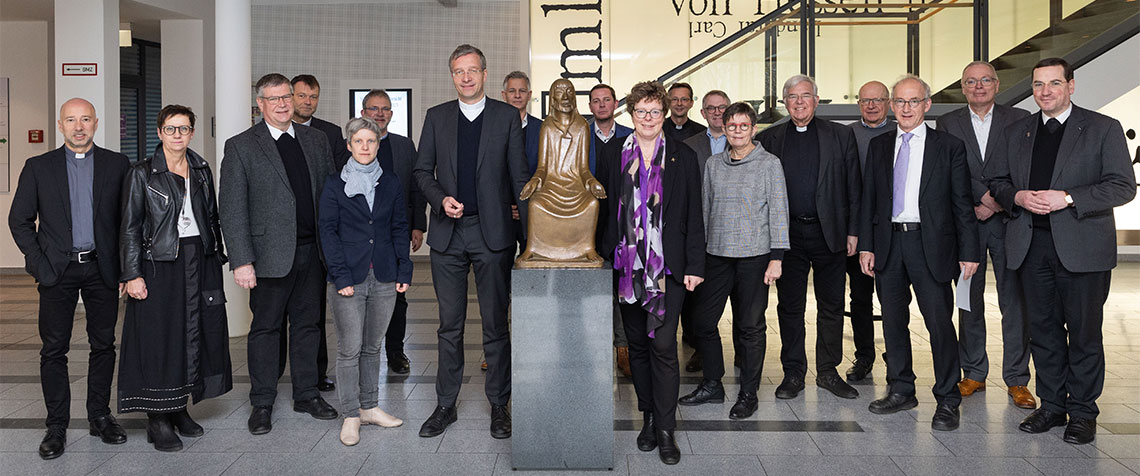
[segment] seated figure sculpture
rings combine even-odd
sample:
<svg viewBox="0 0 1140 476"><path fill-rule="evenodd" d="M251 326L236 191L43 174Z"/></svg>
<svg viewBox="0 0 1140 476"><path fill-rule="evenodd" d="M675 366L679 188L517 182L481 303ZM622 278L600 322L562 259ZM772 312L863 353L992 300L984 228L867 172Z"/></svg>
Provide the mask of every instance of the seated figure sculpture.
<svg viewBox="0 0 1140 476"><path fill-rule="evenodd" d="M601 267L604 261L595 249L595 234L600 206L598 200L606 197L604 188L589 170L590 131L586 120L578 113L574 86L568 79L558 79L551 85L550 94L551 102L550 111L540 130L538 166L534 175L521 191L520 199L528 201L527 249L516 260L517 268L560 268L567 267L586 268Z"/></svg>

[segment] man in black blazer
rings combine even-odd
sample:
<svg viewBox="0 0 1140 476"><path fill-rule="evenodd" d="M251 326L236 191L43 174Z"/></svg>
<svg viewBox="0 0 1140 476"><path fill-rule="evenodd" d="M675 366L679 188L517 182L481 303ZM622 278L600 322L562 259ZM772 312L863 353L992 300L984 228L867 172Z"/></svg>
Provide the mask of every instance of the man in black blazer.
<svg viewBox="0 0 1140 476"><path fill-rule="evenodd" d="M855 254L861 186L859 155L855 136L851 128L813 116L819 102L817 85L810 76L795 74L784 83L783 95L791 120L765 129L757 137L764 149L778 156L783 166L788 193L790 250L785 253L783 275L776 283L784 379L776 390L776 397L783 399L795 398L803 390L807 364L805 349L805 320L808 271L813 271L817 310L816 363L816 384L841 398L854 399L859 393L838 375L837 368L842 359L843 323L846 258Z"/></svg>
<svg viewBox="0 0 1140 476"><path fill-rule="evenodd" d="M474 267L483 333L483 346L488 366L484 391L491 405L491 435L495 438L508 438L511 433L510 415L507 406L510 396L510 346L507 314L509 303L510 276L515 240L511 205L516 205L521 214L521 223L526 223L525 203L518 198L528 178L518 109L485 96L484 87L487 75L485 57L478 48L465 44L456 48L447 61L459 99L435 106L427 111L421 135L420 153L412 174L433 211L429 216L432 277L440 311L438 379L436 385L437 407L419 431L422 437L439 436L456 418L456 407L464 366L463 330L466 321L468 273Z"/></svg>
<svg viewBox="0 0 1140 476"><path fill-rule="evenodd" d="M93 145L93 138L99 122L94 107L85 99L73 98L62 104L57 125L66 145L42 155L28 159L20 175L8 217L12 237L25 258L27 272L38 281L39 300L38 328L41 341L40 378L48 415L46 420L47 432L39 448L41 459L53 459L63 454L70 417L70 385L67 363L76 306L81 292L86 310L86 330L90 347L86 403L91 432L110 445L126 442L126 435L110 413L109 404L115 360L115 329L118 312L118 299L125 286L119 282L118 237L120 221L119 199L122 181L128 167L128 160L124 155Z"/></svg>
<svg viewBox="0 0 1140 476"><path fill-rule="evenodd" d="M1016 283L1016 273L1006 272L1004 242L1006 212L988 191L983 171L984 164L991 159L1003 136L1003 132L1009 124L1028 115L1028 111L994 103L1000 82L992 65L984 61L976 61L966 65L960 83L968 102L967 106L939 117L936 123L937 129L954 135L965 143L971 180L971 195L979 231L979 249L983 252L976 277L970 281L970 311L959 310L959 351L963 375L958 387L963 397L984 389L989 367L986 345L985 304L984 298L987 260L984 255L987 250L993 261L1001 320L1003 349L1002 376L1013 403L1018 407L1032 409L1037 405L1027 386L1030 378L1027 322Z"/></svg>
<svg viewBox="0 0 1140 476"><path fill-rule="evenodd" d="M366 94L362 102L361 116L372 118L381 128L380 144L377 156L383 171L392 171L399 178L407 207L406 214L410 230L411 252L418 251L422 245L424 233L427 228L426 203L422 194L412 177L412 170L415 164L417 155L415 147L411 139L388 131L393 115L390 98L386 91L377 89ZM404 351L404 340L406 332L408 303L405 292L398 292L396 302L385 338L385 346L388 366L391 371L398 374L408 374L410 370L410 361Z"/></svg>
<svg viewBox="0 0 1140 476"><path fill-rule="evenodd" d="M956 385L960 367L952 313L954 305L950 282L961 275L970 280L978 266L977 221L973 214L969 176L964 143L951 135L928 128L922 121L931 104L929 85L915 76L908 75L894 85L891 106L898 123L898 129L878 136L870 141L864 183L858 246L863 273L874 276L882 310L889 395L868 405L870 411L881 415L917 407L909 330L911 291L912 286L929 334L935 372L934 395L938 404L932 420L933 430L948 431L958 428L961 396Z"/></svg>
<svg viewBox="0 0 1140 476"><path fill-rule="evenodd" d="M292 119L294 123L318 129L326 135L332 151L332 155L335 165L334 171L339 171L351 155L348 150L339 125L313 117L319 104L320 84L314 76L306 74L294 76L290 82L293 88L293 101L294 109ZM335 390L335 383L327 376L328 368L328 360L326 318L326 295L322 292L319 306L320 312L317 325L319 330L319 345L317 353L317 369L318 375L317 388L322 392ZM283 375L288 352L287 325L283 323L279 353L279 375Z"/></svg>
<svg viewBox="0 0 1140 476"><path fill-rule="evenodd" d="M292 88L287 78L277 73L269 73L256 82L257 103L265 120L225 141L224 154L220 167L219 212L224 238L236 284L250 291L250 305L253 315L248 338L248 365L251 384L250 398L252 409L248 422L248 431L257 436L272 430L272 407L277 394L280 336L283 322L288 319L290 373L292 384L293 409L323 420L335 419L338 413L320 395L317 385L316 353L319 345L318 322L320 297L325 287L324 267L316 227L318 199L333 165L326 135L311 128L292 125Z"/></svg>
<svg viewBox="0 0 1140 476"><path fill-rule="evenodd" d="M1110 274L1117 261L1116 231L1113 208L1132 201L1138 191L1121 125L1117 120L1073 105L1070 98L1076 87L1071 66L1059 57L1041 60L1032 71L1033 98L1042 111L1011 124L986 170L995 200L1009 212L1005 241L1008 269L1017 271L1029 321L1030 347L1036 371L1036 392L1043 404L1020 424L1021 431L1040 433L1069 422L1062 438L1071 444L1085 444L1094 440L1098 410L1096 402L1104 387L1105 363L1102 332L1104 303L1109 293Z"/></svg>

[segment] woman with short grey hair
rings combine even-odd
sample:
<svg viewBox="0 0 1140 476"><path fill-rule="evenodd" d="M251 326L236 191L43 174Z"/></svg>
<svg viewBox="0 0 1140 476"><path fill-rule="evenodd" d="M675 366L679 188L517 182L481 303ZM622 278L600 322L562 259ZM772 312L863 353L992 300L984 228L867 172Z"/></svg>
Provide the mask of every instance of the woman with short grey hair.
<svg viewBox="0 0 1140 476"><path fill-rule="evenodd" d="M352 155L338 175L329 177L320 199L318 226L328 272L328 300L333 310L338 340L336 373L341 410L344 417L340 438L345 446L358 444L360 424L373 424L385 427L399 427L403 422L378 408L380 349L396 300L396 293L407 291L412 275L412 265L409 255L410 241L404 201L400 181L393 172L381 170L377 157L381 128L371 119L362 117L350 120L346 126L347 146Z"/></svg>

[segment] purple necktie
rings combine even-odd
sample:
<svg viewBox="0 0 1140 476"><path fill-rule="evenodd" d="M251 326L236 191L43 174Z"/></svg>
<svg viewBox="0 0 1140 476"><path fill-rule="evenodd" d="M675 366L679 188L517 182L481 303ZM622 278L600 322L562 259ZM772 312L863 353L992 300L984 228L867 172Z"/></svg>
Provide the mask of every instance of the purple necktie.
<svg viewBox="0 0 1140 476"><path fill-rule="evenodd" d="M892 217L896 217L902 213L905 203L906 182L910 151L909 142L914 133L905 133L901 135L902 143L899 149L894 166L893 173L893 196Z"/></svg>

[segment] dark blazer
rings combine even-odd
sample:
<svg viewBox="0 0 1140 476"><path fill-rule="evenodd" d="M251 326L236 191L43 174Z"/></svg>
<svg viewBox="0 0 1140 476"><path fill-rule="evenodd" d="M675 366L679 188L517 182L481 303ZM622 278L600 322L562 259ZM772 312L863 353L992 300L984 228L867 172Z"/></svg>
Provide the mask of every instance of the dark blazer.
<svg viewBox="0 0 1140 476"><path fill-rule="evenodd" d="M413 169L417 160L417 154L415 146L411 139L389 132L385 140L391 141L392 155L394 172L399 179L406 206L406 216L410 230L427 231L426 201L413 177ZM344 164L333 171L338 175Z"/></svg>
<svg viewBox="0 0 1140 476"><path fill-rule="evenodd" d="M818 218L828 247L833 253L846 252L846 237L859 235L859 219L862 184L859 153L855 135L849 127L816 117L813 121L818 133L820 160L816 191L816 202ZM789 129L795 127L791 121L771 126L757 134L756 138L766 150L780 158L782 163L790 160L783 155L783 144Z"/></svg>
<svg viewBox="0 0 1140 476"><path fill-rule="evenodd" d="M219 209L225 245L229 252L230 270L253 262L257 276L270 278L283 277L291 271L296 247L296 213L295 198L282 160L266 123L262 121L225 142L223 159L220 168ZM318 130L295 125L293 129L304 153L308 166L314 210L318 221L320 217L318 207L319 198L333 165L327 136ZM316 240L320 246L320 236L318 232Z"/></svg>
<svg viewBox="0 0 1140 476"><path fill-rule="evenodd" d="M964 143L952 135L927 127L918 201L923 249L930 272L938 282L948 282L959 276L959 261L980 262L977 223L970 194L970 182ZM871 139L869 146L862 202L862 216L868 218L861 223L857 250L874 252L876 268L881 270L887 261L894 232L892 226L894 147L898 128Z"/></svg>
<svg viewBox="0 0 1140 476"><path fill-rule="evenodd" d="M666 154L663 183L663 223L662 238L665 264L671 270L673 279L682 284L685 275L705 277L705 253L706 245L702 206L701 179L695 153L684 143L666 137ZM618 205L622 181L621 156L624 141L613 140L599 148L597 177L606 189L607 198L602 200L599 216L601 235L600 252L605 259L612 261L615 249L619 242Z"/></svg>
<svg viewBox="0 0 1140 476"><path fill-rule="evenodd" d="M365 281L370 265L378 282L411 283L413 266L410 260L408 223L404 212L406 208L398 177L386 172L380 176L375 189L374 204L370 210L366 199L363 195L345 196L345 183L338 174L329 178L320 197L320 211L318 227L328 273L327 279L339 290Z"/></svg>
<svg viewBox="0 0 1140 476"><path fill-rule="evenodd" d="M510 205L517 204L521 216L520 223L526 224L526 202L518 199L523 187L529 179L520 120L517 108L487 97L484 111L477 166L477 195L480 227L488 249L499 251L515 245L515 227ZM412 174L431 209L427 243L433 250L442 251L447 249L456 220L449 217L441 210L444 197L457 197L457 153L462 144L457 144L457 133L459 110L458 99L432 107L427 111L420 139L419 155Z"/></svg>
<svg viewBox="0 0 1140 476"><path fill-rule="evenodd" d="M524 138L525 153L528 165L528 179L533 176L537 168L539 145L539 140L543 121L537 117L527 114L527 126L523 128Z"/></svg>
<svg viewBox="0 0 1140 476"><path fill-rule="evenodd" d="M597 151L607 144L598 138L596 132L597 131L595 122L591 120L589 129L591 136L589 159L589 165L591 173L596 175L597 171L596 163ZM608 144L616 143L621 144L627 136L634 131L630 128L614 122L615 133Z"/></svg>
<svg viewBox="0 0 1140 476"><path fill-rule="evenodd" d="M1065 191L1072 196L1073 206L1049 214L1049 219L1056 253L1064 267L1071 272L1096 272L1111 270L1117 263L1116 231L1113 208L1128 203L1137 193L1136 181L1122 128L1118 120L1074 105L1065 126L1052 177L1051 189ZM986 167L986 176L991 178L989 185L995 198L1010 214L1006 230L1007 266L1011 269L1020 269L1032 239L1032 214L1015 205L1014 196L1018 191L1027 190L1037 128L1042 119L1040 111L1010 125L1001 144L995 144L996 154Z"/></svg>
<svg viewBox="0 0 1140 476"><path fill-rule="evenodd" d="M988 189L987 181L983 173L984 166L993 156L998 143L1002 140L1003 132L1007 126L1020 119L1030 115L1027 110L997 104L993 105L993 113L987 143L987 149L983 159L978 141L973 129L970 111L968 105L939 117L936 122L936 128L940 131L948 132L963 141L966 146L967 157L971 178L972 199L975 205L979 205L982 197Z"/></svg>
<svg viewBox="0 0 1140 476"><path fill-rule="evenodd" d="M26 161L13 196L8 221L12 236L17 246L24 255L26 271L44 286L51 286L57 283L68 264L72 248L70 196L65 151L61 147ZM119 260L118 237L121 218L119 195L129 163L127 156L93 145L95 163L93 170L93 223L99 273L106 285L116 287L119 280Z"/></svg>
<svg viewBox="0 0 1140 476"><path fill-rule="evenodd" d="M320 119L316 117L312 117L310 124L311 127L324 133L327 137L336 171L340 170L351 156L350 152L347 148L347 144L345 139L342 134L342 128L334 123ZM297 122L293 124L299 125Z"/></svg>

